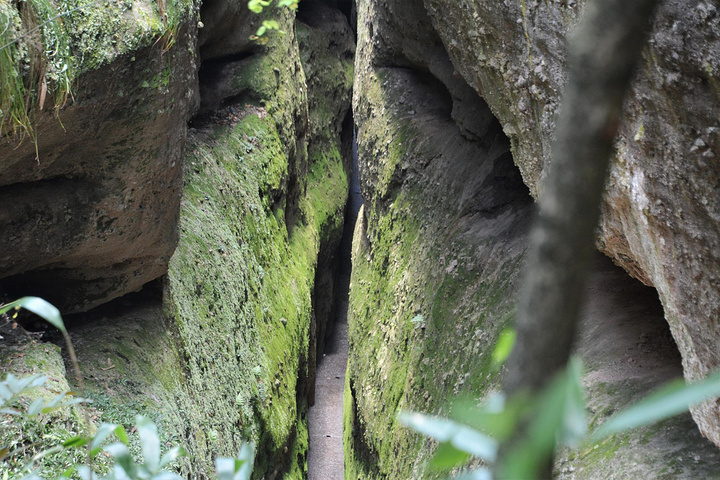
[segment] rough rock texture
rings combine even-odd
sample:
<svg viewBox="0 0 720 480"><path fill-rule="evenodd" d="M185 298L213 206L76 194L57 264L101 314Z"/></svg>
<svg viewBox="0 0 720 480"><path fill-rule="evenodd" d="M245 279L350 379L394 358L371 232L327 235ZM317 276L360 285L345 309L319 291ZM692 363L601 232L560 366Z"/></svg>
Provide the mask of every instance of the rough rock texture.
<svg viewBox="0 0 720 480"><path fill-rule="evenodd" d="M610 416L644 397L663 384L682 376L680 355L663 316L663 311L655 290L630 277L607 258L598 254L586 293L588 300L583 315L576 352L584 362L585 372L583 382L587 395L590 428L600 424ZM712 443L702 437L688 412L656 424L621 433L605 439L597 445L587 445L576 450L561 449L555 465L555 477L561 479L654 479L658 478L677 479L716 478L720 469L720 453Z"/></svg>
<svg viewBox="0 0 720 480"><path fill-rule="evenodd" d="M309 114L309 132L308 154L311 164L323 163L326 158L342 159L344 170L348 175L351 168L352 120L349 107L351 102L355 47L353 34L350 29L347 18L338 10L328 6L328 2L321 0L308 0L302 4L298 14L297 30L301 59L307 83ZM321 227L321 236L313 299L313 323L311 330L309 368L309 403L314 404L315 368L318 356L323 354L327 333L327 327L334 315L334 287L337 277L337 253L343 233L340 216L334 215L327 219L332 222Z"/></svg>
<svg viewBox="0 0 720 480"><path fill-rule="evenodd" d="M716 3L702 0L688 2L664 1L655 21L654 31L627 106L627 114L622 125L605 201L597 246L634 277L658 289L667 319L683 359L685 378L695 380L720 366L718 318L720 314L720 298L716 293L720 274L720 196L716 193L720 178L720 138L717 112L720 107L720 15ZM425 4L457 70L488 103L511 141L514 159L534 195L540 192L554 129L554 121L565 76L565 40L582 11L583 2L491 1L446 2L426 0ZM692 412L703 434L720 446L720 406L706 403Z"/></svg>
<svg viewBox="0 0 720 480"><path fill-rule="evenodd" d="M307 471L307 397L314 385L314 344L311 332L318 317L316 283L324 256L331 257L342 228L342 218L347 191L347 175L341 153L340 132L350 101L353 43L346 19L318 2L317 9L301 11L301 23L279 10L265 11L266 18L280 18L285 35L271 35L266 46L237 47L246 53L231 52L200 67L201 93L214 91L214 97L203 97L200 115L194 119L190 135L180 222L180 242L170 264L165 301L187 359L187 387L191 394L187 424L188 449L196 459L191 475L208 476L215 454L234 455L244 440L257 441L256 478L303 478ZM306 65L315 78L307 81Z"/></svg>
<svg viewBox="0 0 720 480"><path fill-rule="evenodd" d="M288 9L267 8L262 16L246 14L246 2L205 2L199 52L203 62L199 71L200 113L191 119L191 100L196 98L195 25L164 53L164 44L133 50L83 78L73 106L61 117L69 131L83 131L76 144L40 125L41 167L60 177L3 188L0 195L32 205L29 194L47 187L34 201L46 216L63 220L51 233L62 247L70 239L104 239L91 260L62 251L55 252L67 278L80 275L71 260L101 270L103 261L113 262L113 255L130 253L155 266L155 276L167 273L162 296L153 282L139 295L126 296L79 316L67 318L86 373L90 397L97 399L96 420L123 423L130 431L136 414L148 415L158 423L163 442L181 443L191 455L178 468L186 478L212 478L216 455L236 456L242 443L251 439L257 443L256 478L302 478L306 475L308 394L313 387L315 342L311 334L316 322L324 326L331 295L317 279L332 278L331 261L342 231L349 163L341 139L351 133L349 117L353 71L354 40L346 18L326 2L306 1L298 22ZM96 202L105 201L87 177L106 189L115 211L149 212L143 222L118 229L119 221L97 222ZM60 301L40 290L34 290L56 302L66 312L106 301L110 295L89 299L88 288L62 281L62 288L73 288L73 303ZM276 18L287 35L270 34L266 45L253 44L248 37L264 19ZM37 276L54 273L46 268L36 274L10 277L0 294L11 293L9 284L35 286ZM43 218L27 220L26 241L40 243ZM6 201L0 219L12 237L14 225L5 219L6 212L24 212ZM97 167L84 157L71 164L71 153L87 151L99 154ZM7 166L3 167L33 180L35 173L25 165ZM136 289L154 277L144 278L130 258L126 266L138 271ZM73 202L84 211L64 218L66 204ZM144 245L142 235L161 236L160 246ZM135 189L151 195L151 201L123 188L131 179ZM41 257L25 250L17 257L28 263ZM48 477L57 476L64 463L49 464ZM151 166L162 171L165 184L159 185ZM127 105L114 107L121 91ZM74 111L87 116L81 120L70 115ZM20 260L7 260L14 269Z"/></svg>
<svg viewBox="0 0 720 480"><path fill-rule="evenodd" d="M176 42L169 50L157 30L124 32L121 28L114 31L121 44L126 40L122 35L142 35L127 53L105 45L106 25L100 25L92 32L99 40L77 53L104 64L79 76L71 103L58 111L59 119L50 113L39 115L37 126L39 159L35 160L35 146L30 138L18 146L17 139L0 138L0 222L5 232L0 241L0 287L11 295L39 295L54 303L67 313L85 310L139 288L164 273L177 241L176 229L179 203L186 122L196 100L195 46L196 12L191 6L174 33ZM117 14L109 9L108 16Z"/></svg>
<svg viewBox="0 0 720 480"><path fill-rule="evenodd" d="M354 111L358 129L361 186L366 203L356 231L350 313L350 351L345 402L346 475L350 478L433 478L422 463L434 447L396 424L398 409L414 409L432 413L448 414L447 396L469 392L480 398L497 384L498 376L491 371L489 356L500 330L511 321L515 294L514 281L519 273L530 201L520 181L520 173L535 194L552 133L552 122L564 73L562 62L564 34L577 17L577 8L553 2L450 2L359 1ZM589 389L592 421L598 423L680 370L672 362L673 346L655 312L645 311L655 300L619 271L602 264L594 285L593 302L578 350L589 364L585 382ZM696 433L687 416L602 443L591 451L565 452L555 470L565 478L701 478L714 475L719 459L714 447ZM521 75L523 67L527 83L506 84L506 75ZM662 289L658 288L667 318L671 317ZM544 92L544 101L529 97ZM500 141L501 129L511 140ZM521 168L513 171L512 160ZM708 224L710 233L718 224Z"/></svg>
<svg viewBox="0 0 720 480"><path fill-rule="evenodd" d="M354 236L353 269L348 319L350 348L345 397L345 478L421 478L432 445L400 426L396 417L399 409L443 412L449 394L482 392L496 383L498 377L490 369L492 345L512 317L514 283L524 247L524 235L532 202L509 153L509 143L486 105L462 80L453 76L447 55L418 2L364 2L359 4L354 111L357 129L361 189L365 202Z"/></svg>

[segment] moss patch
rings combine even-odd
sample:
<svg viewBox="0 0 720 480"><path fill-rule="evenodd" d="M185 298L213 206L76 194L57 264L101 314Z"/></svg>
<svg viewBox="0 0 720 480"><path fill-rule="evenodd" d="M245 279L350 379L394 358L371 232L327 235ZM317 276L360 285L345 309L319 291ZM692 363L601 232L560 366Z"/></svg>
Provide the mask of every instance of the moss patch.
<svg viewBox="0 0 720 480"><path fill-rule="evenodd" d="M490 370L490 354L500 331L512 321L514 286L523 250L522 229L518 229L526 217L527 199L522 194L488 213L496 193L486 180L501 146L486 148L463 140L453 122L441 114L444 110L431 90L437 87L409 70L380 69L357 85L355 114L359 125L359 149L367 180L364 218L355 238L349 321L350 352L345 412L346 474L351 478L431 478L437 475L425 471L424 463L435 445L400 425L396 418L401 409L449 415L451 396L467 395L478 400L497 384L496 374Z"/></svg>
<svg viewBox="0 0 720 480"><path fill-rule="evenodd" d="M124 54L136 51L158 40L167 49L172 47L181 25L193 17L198 5L194 0L155 1L151 0L128 0L117 2L99 2L92 0L57 1L53 0L31 0L19 3L3 2L0 6L0 23L5 26L0 34L0 44L4 47L0 54L0 132L21 135L29 134L34 137L33 116L37 110L58 108L66 102L76 79L81 74L107 64Z"/></svg>
<svg viewBox="0 0 720 480"><path fill-rule="evenodd" d="M181 240L170 266L168 296L169 313L177 325L187 359L188 383L192 404L188 427L197 441L191 448L195 457L208 463L213 454L235 454L244 439L258 441L257 476L275 476L283 471L304 472L307 432L302 381L306 378L314 269L322 226L336 221L347 182L340 160L331 153L315 162L308 182L308 194L301 203L304 219L289 236L282 203L267 193L279 190L287 168L287 159L272 117L261 110L246 114L234 128L211 128L203 139L191 138L181 217ZM278 463L278 459L287 459L287 464Z"/></svg>

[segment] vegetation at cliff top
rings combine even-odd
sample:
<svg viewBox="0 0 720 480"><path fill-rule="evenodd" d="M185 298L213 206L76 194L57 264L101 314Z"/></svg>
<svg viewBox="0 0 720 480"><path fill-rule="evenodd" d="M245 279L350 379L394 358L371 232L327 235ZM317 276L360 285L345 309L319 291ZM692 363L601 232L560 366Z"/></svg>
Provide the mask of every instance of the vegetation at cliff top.
<svg viewBox="0 0 720 480"><path fill-rule="evenodd" d="M29 136L36 144L37 136L34 127L34 120L39 111L54 110L58 113L72 95L73 84L82 72L95 69L124 53L160 40L163 50L173 45L177 31L182 21L194 7L195 0L125 0L121 2L109 2L102 0L24 0L19 2L0 1L0 134L22 140Z"/></svg>

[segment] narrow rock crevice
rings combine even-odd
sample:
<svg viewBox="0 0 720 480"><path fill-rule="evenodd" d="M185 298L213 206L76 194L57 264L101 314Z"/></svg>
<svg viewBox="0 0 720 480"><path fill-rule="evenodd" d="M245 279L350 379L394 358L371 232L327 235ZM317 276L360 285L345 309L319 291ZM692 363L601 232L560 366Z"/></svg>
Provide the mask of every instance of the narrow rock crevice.
<svg viewBox="0 0 720 480"><path fill-rule="evenodd" d="M343 393L348 353L348 326L347 321L350 281L352 269L351 254L354 228L363 202L360 192L358 176L357 146L355 140L353 129L351 152L352 164L342 237L335 261L331 316L322 334L318 334L317 346L319 354L317 360L317 370L309 415L309 435L308 478L312 480L321 480L333 478L344 478L343 425ZM345 127L352 126L352 116L347 117Z"/></svg>

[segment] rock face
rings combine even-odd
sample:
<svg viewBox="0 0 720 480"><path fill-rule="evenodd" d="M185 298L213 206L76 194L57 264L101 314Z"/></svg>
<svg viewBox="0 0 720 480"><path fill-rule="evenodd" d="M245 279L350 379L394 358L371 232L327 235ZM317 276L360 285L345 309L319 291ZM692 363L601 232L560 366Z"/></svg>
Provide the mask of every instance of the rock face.
<svg viewBox="0 0 720 480"><path fill-rule="evenodd" d="M186 122L196 100L195 34L196 12L190 8L175 33L176 44L168 50L156 31L142 32L135 26L140 46L123 55L107 53L101 32L95 50L83 52L89 57L104 55L110 58L99 68L80 75L72 101L55 115L47 113L39 117L36 125L38 158L31 138L18 145L16 139L2 138L0 143L0 223L6 232L0 241L0 286L11 296L34 294L46 298L67 313L85 310L132 291L163 274L177 242L176 230L180 193Z"/></svg>
<svg viewBox="0 0 720 480"><path fill-rule="evenodd" d="M717 190L720 179L720 129L717 112L720 108L720 12L712 1L666 1L658 12L653 33L628 102L606 193L597 246L633 276L658 290L666 317L682 355L685 377L693 381L720 367L720 354L716 348L720 335L716 320L720 315L720 298L716 292L720 276L720 197ZM454 67L488 103L511 141L514 159L535 197L542 189L542 179L550 158L550 143L554 129L554 121L565 76L565 41L582 11L584 2L499 2L478 0L451 3L425 0L427 10L452 59ZM708 403L692 411L702 433L720 446L720 407Z"/></svg>
<svg viewBox="0 0 720 480"><path fill-rule="evenodd" d="M255 476L268 479L305 477L308 441L307 410L310 392L314 389L315 342L312 334L326 323L325 277L342 230L342 220L348 186L346 164L341 154L341 131L350 104L354 42L346 18L323 2L307 2L295 17L284 10L268 10L261 16L233 17L237 23L229 32L249 30L245 21L254 23L253 33L263 19L276 18L287 35L270 34L267 45L259 45L246 39L216 56L214 44L228 46L208 33L199 53L210 56L200 68L201 109L190 130L180 222L180 240L169 267L165 302L187 360L188 417L185 425L189 449L195 461L187 476L210 476L216 454L235 455L244 440L253 439L257 445Z"/></svg>
<svg viewBox="0 0 720 480"><path fill-rule="evenodd" d="M582 12L583 2L460 2L379 0L358 2L358 46L354 108L358 131L361 185L366 204L356 232L350 314L350 353L345 410L346 473L351 478L434 478L421 463L433 448L398 425L394 417L400 408L447 414L446 396L468 392L479 398L498 384L488 356L502 327L511 323L517 277L524 248L529 201L519 176L535 197L541 189L565 73L564 41ZM658 290L665 316L680 351L686 377L692 380L716 365L717 328L708 322L717 310L718 226L717 170L713 129L717 121L716 11L704 1L689 7L666 1L633 92L613 166L598 246L630 274ZM664 472L698 478L711 475L719 461L714 448L692 431L687 417L598 446L597 450L564 455L555 472L566 478L604 478L620 469L635 478L652 478ZM636 316L632 300L621 296L609 283L625 284L632 293L640 288L627 279L608 282L604 266L597 278L595 302L605 296L613 316L596 305L588 317L578 352L588 363L586 382L591 390L592 421L598 423L679 370L657 359L672 357L661 353L641 358L643 369L623 368L637 358L623 357L613 344L606 356L595 350L593 337L624 330L616 325ZM641 333L634 324L620 343L632 351L646 339L662 339L656 322ZM715 406L707 406L693 412L703 434L717 441ZM667 345L648 340L649 351L665 353ZM687 54L673 59L672 48ZM710 135L698 143L692 135Z"/></svg>
<svg viewBox="0 0 720 480"><path fill-rule="evenodd" d="M524 247L524 236L532 201L509 152L510 144L486 104L455 74L447 54L419 2L383 1L358 3L358 46L354 100L361 191L365 202L354 236L353 263L349 317L350 352L345 397L345 478L423 478L425 461L433 448L397 423L398 409L442 412L449 395L484 391L497 383L498 377L489 367L493 343L512 317L514 284Z"/></svg>
<svg viewBox="0 0 720 480"><path fill-rule="evenodd" d="M66 313L90 308L165 275L163 293L160 282L73 318L72 335L86 369L88 396L99 399L101 420L132 425L135 414L149 415L158 422L162 441L183 445L193 459L181 462L179 469L186 478L213 478L215 456L235 456L245 440L257 442L255 476L269 479L306 477L307 409L314 383L315 349L330 310L334 250L340 241L348 186L354 41L347 18L329 1L305 0L297 15L286 8L267 8L260 16L247 11L247 2L204 1L199 39L194 9L178 31L150 46L129 48L81 77L74 103L60 112L67 133L49 115L38 123L40 166L36 166L32 143L1 151L0 169L7 184L0 191L0 223L8 230L0 244L4 279L0 295L37 293L56 303ZM248 38L267 19L276 19L286 34L269 33L265 44ZM23 350L0 345L0 354L23 358ZM6 369L24 373L26 368L8 364Z"/></svg>

